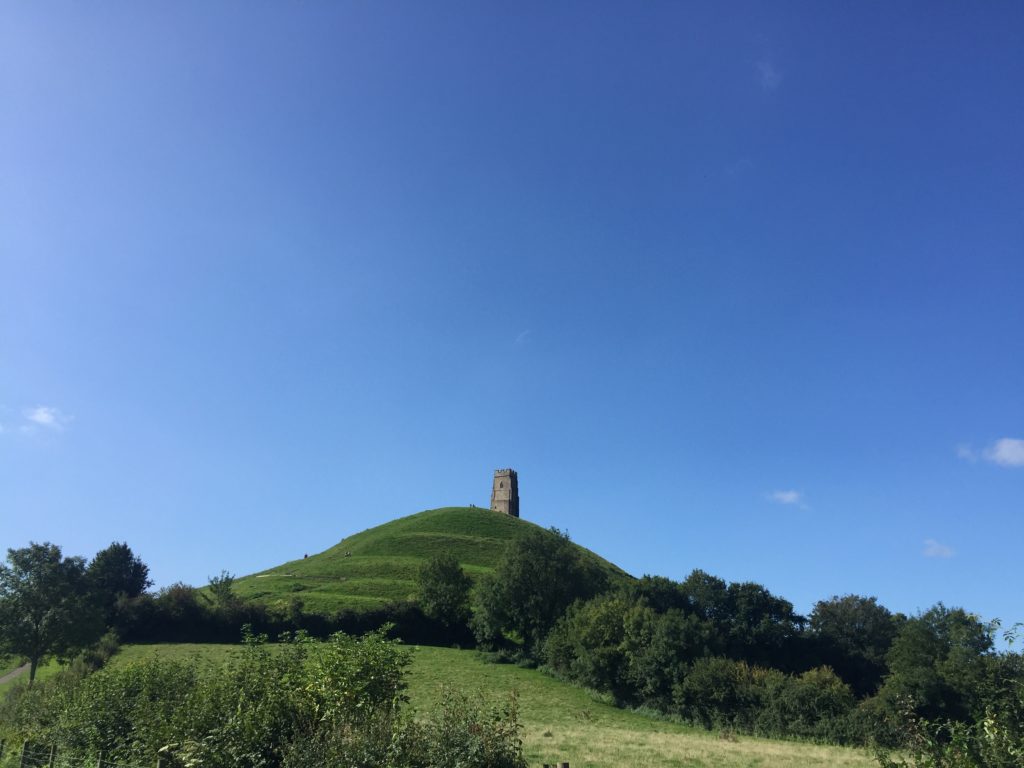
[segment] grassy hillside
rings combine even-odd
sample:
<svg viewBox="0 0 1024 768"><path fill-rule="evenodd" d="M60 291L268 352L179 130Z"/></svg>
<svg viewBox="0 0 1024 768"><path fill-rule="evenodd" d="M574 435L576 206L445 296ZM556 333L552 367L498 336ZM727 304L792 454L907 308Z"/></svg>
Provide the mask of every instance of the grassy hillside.
<svg viewBox="0 0 1024 768"><path fill-rule="evenodd" d="M28 680L28 669L12 677L9 674L15 672L22 664L6 656L0 675L3 682L0 682L0 697L16 685L21 684L26 684ZM60 665L55 659L51 659L39 666L36 677L36 681L44 681L56 675L61 669Z"/></svg>
<svg viewBox="0 0 1024 768"><path fill-rule="evenodd" d="M568 760L574 768L748 768L870 768L877 765L863 750L745 737L723 738L721 734L655 719L601 702L585 691L552 678L536 670L484 663L475 652L441 648L417 647L414 654L409 681L409 693L413 707L425 712L434 705L444 684L494 700L515 690L519 698L524 747L530 766ZM111 663L119 664L156 654L169 659L197 655L222 659L234 646L198 645L127 646Z"/></svg>
<svg viewBox="0 0 1024 768"><path fill-rule="evenodd" d="M365 610L380 607L388 602L408 598L416 592L415 578L421 565L433 556L447 552L455 556L469 574L475 577L492 570L508 543L539 527L531 522L481 508L452 507L425 511L393 521L348 537L326 551L239 579L235 585L240 595L270 603L285 602L294 595L301 597L308 612L327 612L343 609ZM582 555L598 563L613 579L629 578L623 571L581 546Z"/></svg>

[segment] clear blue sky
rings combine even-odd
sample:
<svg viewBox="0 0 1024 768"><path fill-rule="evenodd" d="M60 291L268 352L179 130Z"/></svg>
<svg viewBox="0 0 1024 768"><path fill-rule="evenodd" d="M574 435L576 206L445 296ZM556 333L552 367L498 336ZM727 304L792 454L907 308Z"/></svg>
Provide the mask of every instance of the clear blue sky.
<svg viewBox="0 0 1024 768"><path fill-rule="evenodd" d="M940 600L1008 621L1024 619L1020 588L1024 501L1024 7L1021 3L512 3L332 2L60 3L21 1L0 6L0 546L50 539L81 555L124 539L150 564L157 583L200 582L224 569L243 574L326 548L348 534L428 507L487 502L494 467L519 469L523 517L557 527L630 571L682 578L694 568L764 584L807 612L816 599L847 593L875 595L892 609L913 612Z"/></svg>

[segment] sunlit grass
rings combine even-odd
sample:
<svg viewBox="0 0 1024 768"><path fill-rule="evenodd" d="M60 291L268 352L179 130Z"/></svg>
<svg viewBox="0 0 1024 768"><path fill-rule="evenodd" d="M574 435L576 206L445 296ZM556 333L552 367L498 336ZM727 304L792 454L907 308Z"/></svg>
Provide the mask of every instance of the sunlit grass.
<svg viewBox="0 0 1024 768"><path fill-rule="evenodd" d="M416 578L420 567L434 555L452 554L470 575L475 577L493 570L508 543L538 528L534 523L482 508L453 507L426 511L398 519L350 536L324 552L290 562L237 580L234 587L240 596L272 604L285 605L294 597L301 599L306 612L327 613L343 609L368 610L413 597L417 590ZM614 578L626 577L619 569L588 550L582 549L584 556L595 561Z"/></svg>
<svg viewBox="0 0 1024 768"><path fill-rule="evenodd" d="M408 683L411 705L420 712L431 710L445 684L495 702L505 699L511 691L517 691L525 753L531 765L568 761L575 768L661 768L665 767L708 768L798 768L810 767L867 768L877 765L863 750L747 737L731 737L613 707L596 695L557 680L537 670L485 662L474 651L415 646ZM111 663L121 664L155 655L166 659L180 659L198 656L212 660L227 659L239 646L202 644L127 645Z"/></svg>
<svg viewBox="0 0 1024 768"><path fill-rule="evenodd" d="M36 676L36 680L40 682L50 679L60 671L61 665L54 659L49 659L38 667ZM0 697L8 691L15 686L27 684L28 680L28 669L21 674L5 683L0 683ZM0 673L0 678L22 665L16 658L7 662Z"/></svg>

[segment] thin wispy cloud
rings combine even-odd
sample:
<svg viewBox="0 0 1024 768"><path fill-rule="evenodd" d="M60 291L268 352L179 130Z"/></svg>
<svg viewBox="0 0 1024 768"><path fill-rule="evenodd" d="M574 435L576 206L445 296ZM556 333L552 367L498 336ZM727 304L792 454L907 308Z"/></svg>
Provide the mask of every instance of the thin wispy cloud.
<svg viewBox="0 0 1024 768"><path fill-rule="evenodd" d="M753 168L753 163L749 158L743 157L726 164L724 171L727 177L734 178L742 175Z"/></svg>
<svg viewBox="0 0 1024 768"><path fill-rule="evenodd" d="M1024 467L1024 440L1013 438L1001 438L987 448L984 452L984 458L993 463L1007 467Z"/></svg>
<svg viewBox="0 0 1024 768"><path fill-rule="evenodd" d="M981 459L1003 467L1024 467L1024 439L1008 438L999 439L980 451L976 450L969 444L961 444L957 446L956 451L958 458L973 463Z"/></svg>
<svg viewBox="0 0 1024 768"><path fill-rule="evenodd" d="M809 508L805 502L803 493L799 491L790 489L788 490L775 490L765 495L767 499L774 503L787 506L795 506L805 510Z"/></svg>
<svg viewBox="0 0 1024 768"><path fill-rule="evenodd" d="M527 342L532 332L530 329L527 329L518 334L515 339L513 343L514 346L521 346Z"/></svg>
<svg viewBox="0 0 1024 768"><path fill-rule="evenodd" d="M970 444L959 444L956 449L957 456L961 459L972 463L978 460L977 454Z"/></svg>
<svg viewBox="0 0 1024 768"><path fill-rule="evenodd" d="M26 423L21 426L20 431L29 434L37 430L62 431L70 419L57 408L50 406L36 406L26 409L23 414Z"/></svg>
<svg viewBox="0 0 1024 768"><path fill-rule="evenodd" d="M769 60L759 60L755 65L757 77L763 91L768 92L772 92L778 89L782 83L783 79L783 73Z"/></svg>
<svg viewBox="0 0 1024 768"><path fill-rule="evenodd" d="M922 553L925 557L934 558L941 558L945 559L953 557L955 553L953 549L947 545L943 544L932 538L924 539L924 548Z"/></svg>
<svg viewBox="0 0 1024 768"><path fill-rule="evenodd" d="M802 496L799 491L791 490L778 490L771 492L770 497L775 502L783 504L795 504L800 502Z"/></svg>

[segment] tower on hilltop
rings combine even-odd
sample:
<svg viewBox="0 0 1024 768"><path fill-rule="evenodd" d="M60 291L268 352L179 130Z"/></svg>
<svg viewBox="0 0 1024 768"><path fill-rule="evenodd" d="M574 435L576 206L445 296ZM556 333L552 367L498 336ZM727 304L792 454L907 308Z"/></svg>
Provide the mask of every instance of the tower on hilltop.
<svg viewBox="0 0 1024 768"><path fill-rule="evenodd" d="M512 469L499 469L494 471L494 476L490 508L494 511L502 512L514 517L519 518L519 498L517 472Z"/></svg>

